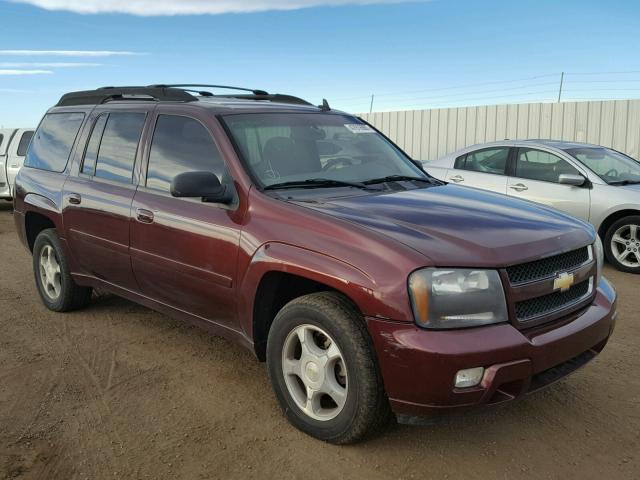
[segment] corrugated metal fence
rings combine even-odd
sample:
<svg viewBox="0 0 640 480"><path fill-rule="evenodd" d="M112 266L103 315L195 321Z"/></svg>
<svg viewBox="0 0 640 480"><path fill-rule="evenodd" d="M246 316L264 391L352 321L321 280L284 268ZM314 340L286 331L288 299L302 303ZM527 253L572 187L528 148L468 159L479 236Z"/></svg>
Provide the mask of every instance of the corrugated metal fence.
<svg viewBox="0 0 640 480"><path fill-rule="evenodd" d="M359 115L387 135L415 159L431 160L469 145L497 140L535 138L570 140L598 144L616 149L636 158L640 158L640 100L617 100L612 101L541 103L483 106L441 109L389 112L377 112Z"/></svg>

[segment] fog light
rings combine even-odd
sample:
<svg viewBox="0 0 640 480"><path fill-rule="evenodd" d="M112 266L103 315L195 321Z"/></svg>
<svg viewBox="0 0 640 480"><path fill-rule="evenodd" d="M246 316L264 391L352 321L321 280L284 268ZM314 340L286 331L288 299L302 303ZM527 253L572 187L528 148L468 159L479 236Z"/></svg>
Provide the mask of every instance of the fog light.
<svg viewBox="0 0 640 480"><path fill-rule="evenodd" d="M455 378L455 388L463 388L470 387L478 385L481 381L484 373L484 367L476 367L474 368L466 369L458 371Z"/></svg>

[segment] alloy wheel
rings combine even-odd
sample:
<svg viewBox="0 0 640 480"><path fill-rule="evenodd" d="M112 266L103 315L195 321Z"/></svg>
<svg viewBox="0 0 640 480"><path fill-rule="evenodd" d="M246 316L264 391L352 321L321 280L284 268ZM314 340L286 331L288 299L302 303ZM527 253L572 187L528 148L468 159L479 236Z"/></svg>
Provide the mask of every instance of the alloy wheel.
<svg viewBox="0 0 640 480"><path fill-rule="evenodd" d="M617 229L611 238L611 251L616 260L625 267L636 268L640 267L640 226L633 224L626 224Z"/></svg>
<svg viewBox="0 0 640 480"><path fill-rule="evenodd" d="M47 245L42 248L40 255L39 262L40 278L41 284L46 295L52 300L57 300L62 292L61 273L61 268L54 250L50 245Z"/></svg>
<svg viewBox="0 0 640 480"><path fill-rule="evenodd" d="M298 326L291 331L285 340L282 355L282 371L288 391L296 404L307 416L319 421L327 421L335 418L342 410L346 402L348 391L347 371L343 355L338 346L328 333L314 325L305 324Z"/></svg>

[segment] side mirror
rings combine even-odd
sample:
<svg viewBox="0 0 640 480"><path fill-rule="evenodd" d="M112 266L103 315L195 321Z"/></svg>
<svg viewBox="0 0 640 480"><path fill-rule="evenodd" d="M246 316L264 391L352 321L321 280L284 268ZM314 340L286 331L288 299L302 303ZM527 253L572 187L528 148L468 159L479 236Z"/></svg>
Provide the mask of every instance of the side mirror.
<svg viewBox="0 0 640 480"><path fill-rule="evenodd" d="M581 175L575 174L560 174L558 178L558 183L567 185L576 186L582 186L586 183L586 178Z"/></svg>
<svg viewBox="0 0 640 480"><path fill-rule="evenodd" d="M233 200L233 193L227 185L222 185L216 175L211 172L195 171L193 172L186 172L178 175L172 180L170 190L172 196L180 198L201 198L203 202L230 204Z"/></svg>
<svg viewBox="0 0 640 480"><path fill-rule="evenodd" d="M417 160L415 160L411 159L411 162L418 168L422 171L425 172L425 168L424 165L421 161Z"/></svg>

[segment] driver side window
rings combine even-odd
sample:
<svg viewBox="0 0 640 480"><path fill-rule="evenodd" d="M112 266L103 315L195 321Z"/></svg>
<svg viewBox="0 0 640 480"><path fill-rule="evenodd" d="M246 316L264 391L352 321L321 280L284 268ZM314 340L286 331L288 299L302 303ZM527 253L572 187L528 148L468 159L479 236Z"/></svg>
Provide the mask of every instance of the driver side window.
<svg viewBox="0 0 640 480"><path fill-rule="evenodd" d="M152 189L169 192L171 183L174 177L184 172L201 171L212 172L217 175L221 183L229 183L230 179L227 175L222 155L206 127L197 120L189 117L174 115L159 115L154 132L150 153L147 173L146 186Z"/></svg>
<svg viewBox="0 0 640 480"><path fill-rule="evenodd" d="M570 174L579 175L579 173L573 166L563 159L550 153L544 151L526 148L519 148L516 162L516 177L546 182L559 183L559 176L562 174Z"/></svg>

